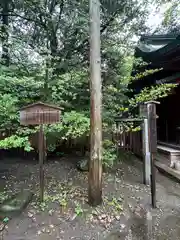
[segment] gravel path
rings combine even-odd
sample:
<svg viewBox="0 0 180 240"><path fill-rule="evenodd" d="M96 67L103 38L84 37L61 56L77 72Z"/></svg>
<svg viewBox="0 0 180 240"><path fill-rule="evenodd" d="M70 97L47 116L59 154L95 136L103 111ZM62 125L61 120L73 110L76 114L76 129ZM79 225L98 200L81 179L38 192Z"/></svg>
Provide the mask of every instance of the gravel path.
<svg viewBox="0 0 180 240"><path fill-rule="evenodd" d="M0 239L7 240L51 240L62 239L66 240L75 239L79 240L98 239L114 240L123 239L133 239L137 240L146 239L172 240L180 239L180 184L171 180L157 172L157 209L152 210L150 206L150 189L142 184L142 165L136 158L130 157L118 164L117 168L108 173L103 174L103 205L96 208L91 208L87 203L87 173L78 172L75 167L76 159L70 157L61 159L57 161L51 160L45 166L46 186L45 199L45 203L40 205L37 200L38 192L38 163L7 161L1 161L0 183L1 189L4 189L8 195L23 189L32 189L35 194L34 200L22 214L9 222L8 226L1 234Z"/></svg>

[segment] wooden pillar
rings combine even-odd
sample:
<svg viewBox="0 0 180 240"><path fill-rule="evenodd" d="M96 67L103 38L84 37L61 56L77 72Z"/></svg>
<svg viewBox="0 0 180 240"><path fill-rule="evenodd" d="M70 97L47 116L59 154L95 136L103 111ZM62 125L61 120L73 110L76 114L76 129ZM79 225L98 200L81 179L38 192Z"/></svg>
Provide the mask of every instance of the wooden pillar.
<svg viewBox="0 0 180 240"><path fill-rule="evenodd" d="M102 97L101 69L100 48L100 0L89 0L90 24L90 89L91 95L90 126L91 135L90 142L90 152L89 175L89 185L88 196L89 204L95 206L101 204L102 200L102 121L101 117Z"/></svg>
<svg viewBox="0 0 180 240"><path fill-rule="evenodd" d="M156 173L154 161L154 156L157 151L157 132L156 117L157 119L156 112L156 104L159 104L159 102L151 101L146 103L147 105L148 124L149 126L148 130L150 131L148 132L149 138L149 148L150 152L151 168L151 191L152 207L155 208L156 208Z"/></svg>
<svg viewBox="0 0 180 240"><path fill-rule="evenodd" d="M130 151L133 152L133 144L132 131L128 132L130 133Z"/></svg>

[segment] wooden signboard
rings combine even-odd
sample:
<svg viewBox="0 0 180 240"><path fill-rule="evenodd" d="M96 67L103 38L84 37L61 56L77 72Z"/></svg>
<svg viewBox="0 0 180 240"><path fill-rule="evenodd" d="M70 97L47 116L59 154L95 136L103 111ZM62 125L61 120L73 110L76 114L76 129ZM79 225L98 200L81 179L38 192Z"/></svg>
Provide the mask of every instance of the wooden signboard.
<svg viewBox="0 0 180 240"><path fill-rule="evenodd" d="M31 104L24 107L20 109L20 124L25 126L32 125L38 125L40 126L39 135L38 145L39 151L39 166L40 170L39 174L40 184L40 201L43 201L44 195L44 170L43 166L44 162L45 150L44 145L45 147L45 139L43 129L43 125L46 124L51 124L60 122L61 116L62 108L44 103L40 102L36 102L36 103Z"/></svg>
<svg viewBox="0 0 180 240"><path fill-rule="evenodd" d="M24 107L20 109L20 124L23 125L27 126L28 125L34 125L49 124L56 123L60 121L60 116L63 109L63 108L58 107L40 102L36 102L38 103L31 104Z"/></svg>

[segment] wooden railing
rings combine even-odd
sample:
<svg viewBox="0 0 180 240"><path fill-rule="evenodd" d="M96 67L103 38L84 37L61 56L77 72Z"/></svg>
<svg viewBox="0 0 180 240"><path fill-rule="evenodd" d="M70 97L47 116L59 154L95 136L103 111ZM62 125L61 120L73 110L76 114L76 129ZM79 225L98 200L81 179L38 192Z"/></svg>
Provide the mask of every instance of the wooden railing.
<svg viewBox="0 0 180 240"><path fill-rule="evenodd" d="M118 150L119 149L120 149L128 151L133 153L139 156L142 156L142 131L138 131L118 132L118 131L113 134L113 141L116 142Z"/></svg>

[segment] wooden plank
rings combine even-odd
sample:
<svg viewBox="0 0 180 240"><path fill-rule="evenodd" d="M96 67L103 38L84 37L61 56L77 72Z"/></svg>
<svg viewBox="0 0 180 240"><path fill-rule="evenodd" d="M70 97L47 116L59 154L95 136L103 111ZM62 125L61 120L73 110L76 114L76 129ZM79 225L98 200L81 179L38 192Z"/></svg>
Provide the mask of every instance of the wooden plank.
<svg viewBox="0 0 180 240"><path fill-rule="evenodd" d="M127 141L128 139L127 144L127 150L130 151L130 132L128 130L127 135Z"/></svg>
<svg viewBox="0 0 180 240"><path fill-rule="evenodd" d="M132 152L132 132L130 130L129 135L129 148L130 150L128 151Z"/></svg>

